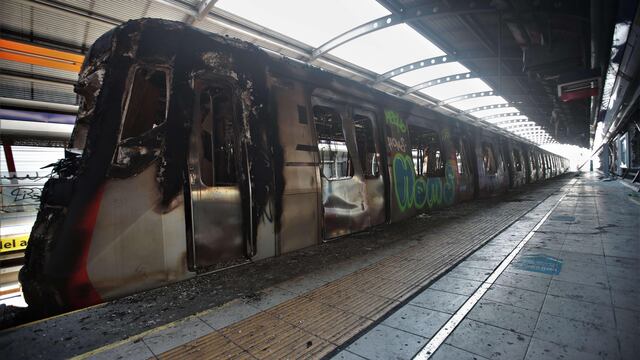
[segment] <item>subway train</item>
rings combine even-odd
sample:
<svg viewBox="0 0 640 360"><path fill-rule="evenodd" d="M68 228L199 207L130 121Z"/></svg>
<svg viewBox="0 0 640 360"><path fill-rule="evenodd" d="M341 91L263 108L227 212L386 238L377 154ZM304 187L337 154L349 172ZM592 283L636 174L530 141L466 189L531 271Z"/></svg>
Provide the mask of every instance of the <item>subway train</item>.
<svg viewBox="0 0 640 360"><path fill-rule="evenodd" d="M92 45L85 59L75 89L81 100L77 120L64 157L54 167L55 176L44 185L39 212L32 230L20 279L27 304L38 312L53 313L84 307L250 261L276 256L387 223L398 222L418 214L476 198L494 196L513 188L554 177L568 170L568 160L513 137L470 124L312 66L266 52L246 42L204 32L181 23L154 19L142 19L128 22L104 34Z"/></svg>

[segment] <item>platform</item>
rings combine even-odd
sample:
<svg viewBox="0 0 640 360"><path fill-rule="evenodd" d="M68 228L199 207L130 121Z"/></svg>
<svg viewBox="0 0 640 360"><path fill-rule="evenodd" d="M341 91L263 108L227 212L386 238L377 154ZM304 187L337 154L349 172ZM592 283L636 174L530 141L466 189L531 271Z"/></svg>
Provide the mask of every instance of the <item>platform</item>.
<svg viewBox="0 0 640 360"><path fill-rule="evenodd" d="M569 176L524 188L505 197L466 204L277 258L240 267L84 310L0 332L0 349L11 358L59 358L77 356L81 358L306 358L369 359L407 358L458 359L631 358L640 351L637 340L640 336L640 201L632 190L615 181L604 182L589 172L578 177Z"/></svg>

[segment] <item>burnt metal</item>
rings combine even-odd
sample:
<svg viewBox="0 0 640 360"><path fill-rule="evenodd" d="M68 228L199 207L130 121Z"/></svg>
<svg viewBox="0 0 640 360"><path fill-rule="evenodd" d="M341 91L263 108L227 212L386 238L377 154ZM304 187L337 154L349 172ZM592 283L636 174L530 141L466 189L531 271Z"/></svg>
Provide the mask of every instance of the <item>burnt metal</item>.
<svg viewBox="0 0 640 360"><path fill-rule="evenodd" d="M366 229L385 222L393 222L479 196L490 196L507 190L509 172L501 146L505 136L460 121L321 70L267 54L251 44L208 33L172 21L143 19L128 22L103 35L91 48L84 62L76 89L81 98L77 121L65 157L54 168L55 176L45 184L41 206L26 250L26 263L20 274L27 303L39 312L52 313L83 307L152 287L184 279L201 272L279 254ZM198 82L230 83L235 105L232 146L233 184L207 186L193 180L208 172L198 159L204 154L198 100ZM120 139L126 124L135 70L142 66L167 73L167 110L151 128L127 139ZM332 180L323 175L320 160L314 106L327 107L341 116L340 128L353 168L350 178ZM439 145L442 171L417 176L413 168L413 126L429 129ZM121 265L136 271L122 274L102 267L92 250L95 246L133 248L142 240L147 241L149 255ZM145 207L133 219L152 231L159 225L146 218L160 219L162 231L141 240L120 231L128 225L113 221L142 203ZM492 143L496 163L495 173L483 174L483 143ZM373 148L363 144L361 117L371 119ZM544 155L548 161L552 155L521 141L511 140L530 156ZM158 258L178 259L155 273L143 273ZM370 170L371 162L360 156L364 148L368 157L375 148L377 171ZM551 178L553 168L541 160L535 168ZM110 274L108 283L93 280ZM460 172L456 152L463 153ZM210 126L227 123L218 118Z"/></svg>

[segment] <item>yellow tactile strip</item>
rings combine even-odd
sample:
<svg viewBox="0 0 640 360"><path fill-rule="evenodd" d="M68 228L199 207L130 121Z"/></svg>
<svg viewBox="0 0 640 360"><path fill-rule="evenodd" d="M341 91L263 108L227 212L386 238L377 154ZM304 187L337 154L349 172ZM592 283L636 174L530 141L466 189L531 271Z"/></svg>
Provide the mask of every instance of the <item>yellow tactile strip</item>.
<svg viewBox="0 0 640 360"><path fill-rule="evenodd" d="M426 285L452 265L468 255L530 209L532 203L504 203L492 209L491 213L474 214L461 221L459 226L445 226L437 227L428 232L419 243L364 268L295 298L291 299L239 322L177 347L160 355L161 359L242 358L272 359L293 358L320 358L326 355L370 325L399 303Z"/></svg>

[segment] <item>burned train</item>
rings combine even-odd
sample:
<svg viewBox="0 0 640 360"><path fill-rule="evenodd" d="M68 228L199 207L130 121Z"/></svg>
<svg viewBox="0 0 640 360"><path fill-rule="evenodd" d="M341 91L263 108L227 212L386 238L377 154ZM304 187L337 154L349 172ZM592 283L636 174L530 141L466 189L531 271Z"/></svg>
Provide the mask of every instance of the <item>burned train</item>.
<svg viewBox="0 0 640 360"><path fill-rule="evenodd" d="M78 118L63 159L55 166L56 176L46 183L20 275L26 301L34 308L50 313L79 308L195 276L203 272L278 255L386 223L400 221L429 210L480 197L496 195L514 187L556 176L567 169L567 160L520 141L463 122L308 65L269 54L248 43L204 32L179 23L153 19L129 21L101 36L90 49L75 88L81 99Z"/></svg>

